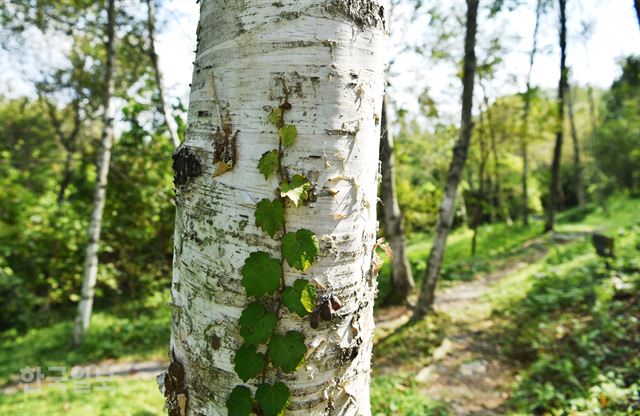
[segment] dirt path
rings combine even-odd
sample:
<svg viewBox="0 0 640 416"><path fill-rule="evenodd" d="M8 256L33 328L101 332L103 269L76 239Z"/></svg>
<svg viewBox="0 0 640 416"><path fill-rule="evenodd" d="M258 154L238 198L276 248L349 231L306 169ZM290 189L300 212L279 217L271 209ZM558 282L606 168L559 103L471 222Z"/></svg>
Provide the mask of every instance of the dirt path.
<svg viewBox="0 0 640 416"><path fill-rule="evenodd" d="M434 352L433 361L430 365L419 370L415 380L423 384L424 394L435 400L447 403L453 414L463 416L469 415L484 416L505 414L501 408L508 397L515 373L514 369L499 360L497 353L499 347L498 340L486 336L486 332L491 329L493 322L491 318L491 305L485 298L487 291L499 280L526 267L544 254L540 252L525 261L520 261L510 264L503 269L480 276L473 281L460 284L441 292L436 302L436 309L451 315L453 322L449 337Z"/></svg>
<svg viewBox="0 0 640 416"><path fill-rule="evenodd" d="M546 253L546 249L539 242L532 240L532 250L525 256L517 257L505 263L501 269L477 276L473 281L461 283L440 291L435 305L436 309L450 315L452 320L447 337L433 353L433 360L428 366L416 369L415 381L419 383L425 396L447 404L452 414L459 416L488 416L505 414L502 406L509 397L511 386L514 381L515 369L500 361L497 353L500 347L499 341L487 335L494 324L491 318L492 305L485 295L502 278L513 274L538 261ZM409 319L409 313L401 313L396 309L389 314L379 315L378 327L384 332L389 332Z"/></svg>

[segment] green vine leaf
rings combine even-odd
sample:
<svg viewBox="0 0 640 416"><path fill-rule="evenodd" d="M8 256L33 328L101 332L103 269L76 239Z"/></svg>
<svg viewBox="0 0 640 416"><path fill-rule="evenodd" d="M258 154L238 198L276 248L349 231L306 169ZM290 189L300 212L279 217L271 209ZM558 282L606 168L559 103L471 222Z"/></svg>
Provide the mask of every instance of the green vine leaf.
<svg viewBox="0 0 640 416"><path fill-rule="evenodd" d="M316 304L317 292L316 287L304 279L297 279L294 283L293 287L287 287L284 291L282 299L282 303L293 313L297 313L299 317L304 317L314 311Z"/></svg>
<svg viewBox="0 0 640 416"><path fill-rule="evenodd" d="M286 372L291 372L297 369L303 361L307 349L304 340L304 335L297 331L290 331L283 335L274 335L269 344L268 355L272 364Z"/></svg>
<svg viewBox="0 0 640 416"><path fill-rule="evenodd" d="M275 382L273 385L266 383L261 384L256 391L256 400L260 408L263 412L264 416L279 416L283 415L290 402L291 395L288 387L283 382Z"/></svg>
<svg viewBox="0 0 640 416"><path fill-rule="evenodd" d="M281 141L284 147L289 147L294 143L297 136L297 128L293 125L286 125L279 128L278 131Z"/></svg>
<svg viewBox="0 0 640 416"><path fill-rule="evenodd" d="M283 182L280 184L280 188L281 196L287 198L293 202L296 207L298 207L308 199L308 193L311 188L311 185L306 177L299 174L294 175L289 183Z"/></svg>
<svg viewBox="0 0 640 416"><path fill-rule="evenodd" d="M228 416L249 416L253 409L252 393L248 387L237 385L231 392L226 402L226 406L228 410Z"/></svg>
<svg viewBox="0 0 640 416"><path fill-rule="evenodd" d="M255 346L262 343L266 343L271 336L277 324L277 318L275 314L269 311L261 303L250 303L243 311L239 320L240 328L240 335L244 338L245 344Z"/></svg>
<svg viewBox="0 0 640 416"><path fill-rule="evenodd" d="M259 161L258 166L259 171L263 174L266 180L268 180L270 176L274 174L279 165L279 155L277 150L271 150L263 153Z"/></svg>
<svg viewBox="0 0 640 416"><path fill-rule="evenodd" d="M276 232L282 228L285 222L285 216L284 207L280 199L276 199L272 201L267 199L263 199L258 202L255 213L256 223L259 227L273 238Z"/></svg>
<svg viewBox="0 0 640 416"><path fill-rule="evenodd" d="M319 243L317 238L313 232L302 228L294 233L290 232L285 235L282 240L282 251L283 255L286 259L288 264L292 267L303 272L307 270L317 259L319 250Z"/></svg>
<svg viewBox="0 0 640 416"><path fill-rule="evenodd" d="M241 270L242 278L242 284L245 289L248 296L254 296L258 297L269 294L273 294L280 286L280 281L282 274L282 265L276 260L269 256L266 252L259 251L250 254Z"/></svg>
<svg viewBox="0 0 640 416"><path fill-rule="evenodd" d="M268 117L269 123L273 124L274 126L278 126L281 122L283 114L283 110L282 109L278 107L273 107Z"/></svg>
<svg viewBox="0 0 640 416"><path fill-rule="evenodd" d="M255 347L250 345L244 345L239 349L237 350L234 359L234 370L244 382L260 374L263 370L266 364L265 355L257 352Z"/></svg>

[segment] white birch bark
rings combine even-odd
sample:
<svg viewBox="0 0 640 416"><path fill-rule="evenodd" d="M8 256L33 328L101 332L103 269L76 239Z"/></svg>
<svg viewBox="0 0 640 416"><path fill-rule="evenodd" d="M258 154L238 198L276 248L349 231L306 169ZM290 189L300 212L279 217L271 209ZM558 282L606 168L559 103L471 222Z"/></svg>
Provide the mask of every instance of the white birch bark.
<svg viewBox="0 0 640 416"><path fill-rule="evenodd" d="M373 254L376 237L376 193L386 31L384 0L281 0L249 0L238 2L203 0L198 31L199 43L194 69L185 142L174 153L177 201L172 298L174 311L171 340L171 357L184 367L187 394L186 415L225 415L225 400L236 383L257 387L257 380L242 383L233 370L233 354L242 343L237 321L248 300L241 285L241 268L249 254L262 249L279 259L279 244L256 227L254 217L256 203L263 198L273 198L278 184L273 177L267 182L256 167L263 152L277 148L278 134L267 119L270 109L283 103L283 83L288 87L292 109L286 112L285 122L297 126L297 142L287 150L283 162L289 174L304 173L315 187L316 201L299 209L286 208L287 231L305 228L315 233L320 241L320 258L305 274L285 266L285 279L288 286L302 276L324 287L323 293L336 295L343 305L336 318L313 330L305 320L281 311L277 333L293 329L304 333L308 349L304 364L293 374L284 374L269 367L266 382L283 381L291 389L292 399L287 415L370 415L369 394L371 352L374 325L372 313L376 289ZM233 168L217 177L219 165L214 164L214 131L226 125L235 137Z"/></svg>
<svg viewBox="0 0 640 416"><path fill-rule="evenodd" d="M102 119L103 125L101 135L101 148L98 154L96 187L94 192L93 207L88 233L88 244L86 250L83 273L83 283L81 291L81 295L73 330L71 343L74 347L80 345L89 326L92 310L97 274L101 227L106 195L113 137L113 122L115 110L112 98L114 91L114 81L113 76L115 56L115 0L109 0L108 7L108 21L106 27L107 40L105 45L106 57L103 102L103 115Z"/></svg>

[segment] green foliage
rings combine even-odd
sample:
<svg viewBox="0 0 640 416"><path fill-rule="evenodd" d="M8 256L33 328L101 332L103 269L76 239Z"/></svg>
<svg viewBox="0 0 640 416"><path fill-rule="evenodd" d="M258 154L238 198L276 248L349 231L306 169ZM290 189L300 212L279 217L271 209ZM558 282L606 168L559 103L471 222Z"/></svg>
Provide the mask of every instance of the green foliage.
<svg viewBox="0 0 640 416"><path fill-rule="evenodd" d="M313 232L305 229L302 229L295 232L290 232L285 235L282 240L282 253L288 264L292 267L303 272L307 270L316 260L319 252L319 243L317 238Z"/></svg>
<svg viewBox="0 0 640 416"><path fill-rule="evenodd" d="M618 186L636 191L640 188L640 113L638 109L640 105L640 56L631 56L622 61L622 74L613 84L609 92L605 94L604 100L605 104L601 124L598 128L593 150L600 163L600 167L604 173L614 179Z"/></svg>
<svg viewBox="0 0 640 416"><path fill-rule="evenodd" d="M234 369L240 378L245 382L251 378L255 377L262 372L266 364L266 362L264 354L257 352L255 346L249 345L244 345L236 351L234 358Z"/></svg>
<svg viewBox="0 0 640 416"><path fill-rule="evenodd" d="M268 354L272 364L286 372L294 372L301 364L307 349L304 340L304 335L296 331L290 331L283 335L274 335L269 344Z"/></svg>
<svg viewBox="0 0 640 416"><path fill-rule="evenodd" d="M283 117L283 112L282 108L278 107L274 107L271 111L268 117L268 121L275 126L278 127Z"/></svg>
<svg viewBox="0 0 640 416"><path fill-rule="evenodd" d="M251 390L244 386L236 386L230 394L226 402L227 409L229 409L228 416L249 416L253 409L253 402Z"/></svg>
<svg viewBox="0 0 640 416"><path fill-rule="evenodd" d="M290 402L290 397L291 395L288 387L283 382L276 382L273 384L264 383L259 386L256 392L256 400L262 411L265 416L278 416L283 415Z"/></svg>
<svg viewBox="0 0 640 416"><path fill-rule="evenodd" d="M246 345L256 345L267 342L271 336L277 324L277 318L275 314L269 311L260 303L250 303L243 311L239 320L240 328L240 335L244 338Z"/></svg>
<svg viewBox="0 0 640 416"><path fill-rule="evenodd" d="M278 132L281 141L284 147L288 147L293 144L297 136L297 128L292 125L286 125L279 128Z"/></svg>
<svg viewBox="0 0 640 416"><path fill-rule="evenodd" d="M299 174L295 174L289 182L281 182L280 189L281 196L287 198L297 207L307 201L309 196L309 192L312 188L312 187L307 178Z"/></svg>
<svg viewBox="0 0 640 416"><path fill-rule="evenodd" d="M278 168L279 164L279 152L276 150L271 150L264 153L261 157L259 161L258 166L259 171L263 174L266 180L275 173Z"/></svg>
<svg viewBox="0 0 640 416"><path fill-rule="evenodd" d="M539 414L557 414L580 412L587 414L633 414L639 390L637 379L640 363L636 353L640 348L640 320L633 318L640 313L640 305L637 301L637 294L640 289L640 263L637 255L640 244L640 224L619 230L616 239L618 255L610 271L604 266L603 261L595 256L589 241L581 241L555 250L546 260L542 271L532 276L532 284L525 296L512 298L494 316L504 322L496 336L503 340L506 355L526 365L511 400L511 404L520 412Z"/></svg>
<svg viewBox="0 0 640 416"><path fill-rule="evenodd" d="M315 286L304 279L297 279L294 283L293 287L287 287L283 293L283 297L282 302L291 312L296 314L301 317L305 317L314 310L316 306L317 292Z"/></svg>
<svg viewBox="0 0 640 416"><path fill-rule="evenodd" d="M92 143L100 126L90 120L83 124L84 139L78 141L71 155L71 175L64 174L68 153L59 143L44 101L36 102L22 100L0 101L0 216L0 292L6 300L0 308L0 329L15 327L20 329L54 322L57 316L77 301L81 284L84 250L94 188L96 148ZM125 129L112 155L112 167L107 193L109 197L105 209L95 302L100 305L117 305L123 299L130 301L144 298L160 291L170 283L171 237L173 233L174 209L172 205L170 157L171 146L167 138L155 134L152 126L141 127L137 120L147 111L130 109L124 124ZM66 135L73 127L73 108L58 110L54 109ZM61 200L58 196L64 182L67 188Z"/></svg>
<svg viewBox="0 0 640 416"><path fill-rule="evenodd" d="M271 257L266 252L258 251L250 254L241 270L242 276L242 284L245 289L248 296L254 296L259 297L264 295L273 294L280 286L280 281L282 274L282 268L281 263Z"/></svg>
<svg viewBox="0 0 640 416"><path fill-rule="evenodd" d="M284 211L284 207L281 200L277 199L270 201L268 199L264 199L257 203L255 214L256 223L259 227L273 238L276 232L282 228L285 222Z"/></svg>

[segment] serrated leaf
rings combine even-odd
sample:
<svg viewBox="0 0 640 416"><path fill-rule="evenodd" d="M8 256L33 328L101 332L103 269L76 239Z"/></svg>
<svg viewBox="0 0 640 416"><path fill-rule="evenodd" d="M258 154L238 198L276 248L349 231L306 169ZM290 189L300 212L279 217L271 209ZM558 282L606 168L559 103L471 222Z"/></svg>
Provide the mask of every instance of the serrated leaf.
<svg viewBox="0 0 640 416"><path fill-rule="evenodd" d="M319 243L317 238L313 232L302 228L294 233L290 232L285 235L282 240L282 253L290 266L304 272L317 260L319 249Z"/></svg>
<svg viewBox="0 0 640 416"><path fill-rule="evenodd" d="M265 343L270 338L277 323L277 318L275 314L267 310L261 303L250 303L243 311L239 319L240 329L240 334L247 345L257 345L261 343Z"/></svg>
<svg viewBox="0 0 640 416"><path fill-rule="evenodd" d="M284 147L290 146L294 143L297 136L297 128L293 125L286 125L279 128L278 131L281 141Z"/></svg>
<svg viewBox="0 0 640 416"><path fill-rule="evenodd" d="M247 387L238 385L231 392L226 402L226 406L228 410L228 416L249 416L253 409L253 402L251 390Z"/></svg>
<svg viewBox="0 0 640 416"><path fill-rule="evenodd" d="M242 284L246 291L247 296L254 296L259 297L268 294L273 294L279 287L282 274L282 266L278 261L269 256L266 252L259 251L250 254L241 270L242 278Z"/></svg>
<svg viewBox="0 0 640 416"><path fill-rule="evenodd" d="M317 295L317 291L314 285L310 284L306 279L297 279L294 283L293 287L287 287L283 294L282 303L293 313L297 313L300 317L304 317L310 313L315 309Z"/></svg>
<svg viewBox="0 0 640 416"><path fill-rule="evenodd" d="M244 345L239 349L237 350L234 359L234 370L244 382L260 374L263 370L266 364L265 358L264 354L258 352L254 346Z"/></svg>
<svg viewBox="0 0 640 416"><path fill-rule="evenodd" d="M308 192L311 188L311 184L309 182L307 178L299 174L294 175L289 183L283 182L280 184L280 188L281 196L287 198L293 202L296 207L298 207L304 202L308 199Z"/></svg>
<svg viewBox="0 0 640 416"><path fill-rule="evenodd" d="M317 290L315 286L307 282L304 287L302 287L300 301L305 310L309 313L313 312L316 306L317 294ZM303 280L302 278L298 280ZM294 285L295 288L295 282Z"/></svg>
<svg viewBox="0 0 640 416"><path fill-rule="evenodd" d="M276 232L282 228L285 221L284 208L281 200L277 199L271 201L267 199L263 199L258 202L255 213L256 223L259 227L273 238Z"/></svg>
<svg viewBox="0 0 640 416"><path fill-rule="evenodd" d="M263 174L266 180L268 180L270 176L274 174L279 165L279 156L277 150L271 150L263 153L259 161L258 166L259 171Z"/></svg>
<svg viewBox="0 0 640 416"><path fill-rule="evenodd" d="M288 387L283 382L275 382L273 385L266 383L261 384L256 391L256 400L264 416L279 416L283 415L290 402L291 395Z"/></svg>
<svg viewBox="0 0 640 416"><path fill-rule="evenodd" d="M283 335L274 335L270 340L268 352L269 358L272 364L286 372L291 372L297 369L303 361L307 348L304 342L304 335L297 331L290 331Z"/></svg>
<svg viewBox="0 0 640 416"><path fill-rule="evenodd" d="M281 122L283 111L282 109L278 107L273 107L268 117L268 122L276 126Z"/></svg>

